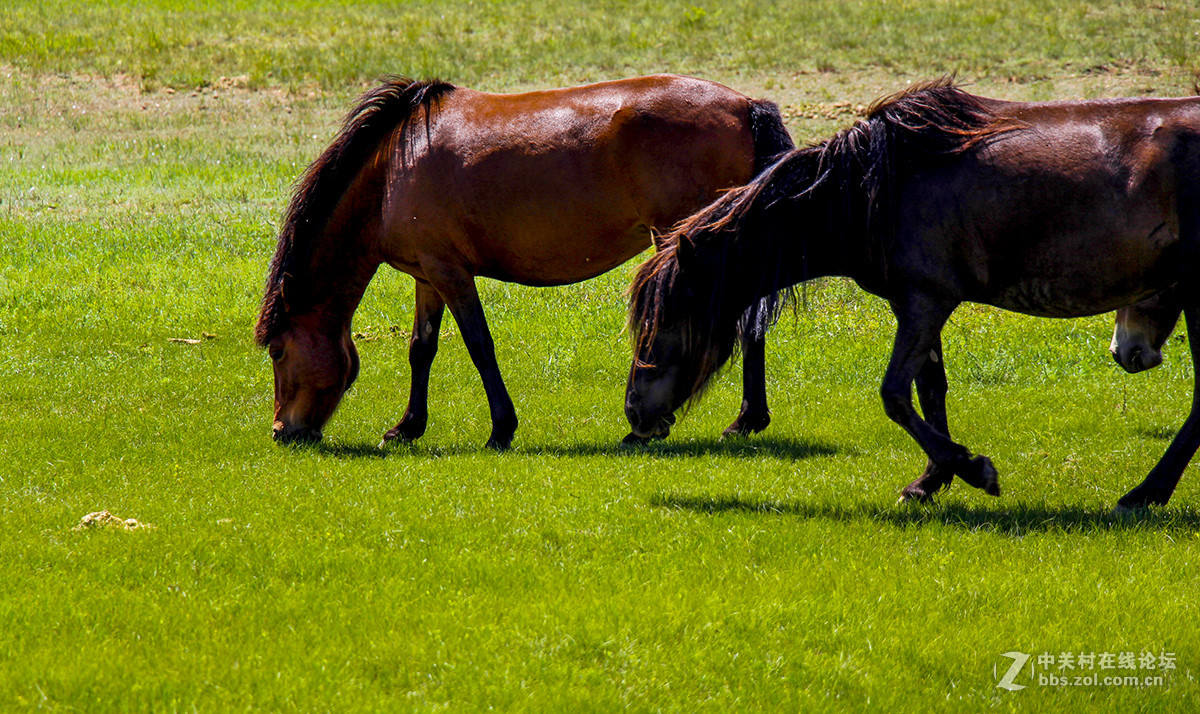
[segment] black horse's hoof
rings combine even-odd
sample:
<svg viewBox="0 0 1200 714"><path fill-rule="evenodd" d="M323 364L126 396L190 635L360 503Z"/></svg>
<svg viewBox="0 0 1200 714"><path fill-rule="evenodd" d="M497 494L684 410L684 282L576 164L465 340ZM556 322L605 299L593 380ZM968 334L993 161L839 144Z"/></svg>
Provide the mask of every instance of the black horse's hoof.
<svg viewBox="0 0 1200 714"><path fill-rule="evenodd" d="M932 503L936 494L950 487L953 477L948 471L930 461L927 465L925 472L918 478L901 490L900 502L927 503Z"/></svg>
<svg viewBox="0 0 1200 714"><path fill-rule="evenodd" d="M414 441L422 436L426 432L427 421L423 419L411 419L406 417L398 424L384 433L381 445L393 441L399 441L403 443L408 443Z"/></svg>
<svg viewBox="0 0 1200 714"><path fill-rule="evenodd" d="M930 504L934 503L934 496L915 483L913 483L901 490L897 503Z"/></svg>
<svg viewBox="0 0 1200 714"><path fill-rule="evenodd" d="M989 458L985 456L975 456L958 467L955 472L965 483L980 489L993 496L1000 496L1000 489L997 471Z"/></svg>
<svg viewBox="0 0 1200 714"><path fill-rule="evenodd" d="M493 436L485 443L485 448L498 452L503 452L509 450L513 441L513 437L501 438Z"/></svg>
<svg viewBox="0 0 1200 714"><path fill-rule="evenodd" d="M1119 520L1137 520L1150 514L1150 509L1146 504L1134 505L1123 505L1119 503L1111 512L1110 516Z"/></svg>
<svg viewBox="0 0 1200 714"><path fill-rule="evenodd" d="M722 432L722 438L737 437L747 437L765 430L772 420L769 413L759 414L743 413Z"/></svg>

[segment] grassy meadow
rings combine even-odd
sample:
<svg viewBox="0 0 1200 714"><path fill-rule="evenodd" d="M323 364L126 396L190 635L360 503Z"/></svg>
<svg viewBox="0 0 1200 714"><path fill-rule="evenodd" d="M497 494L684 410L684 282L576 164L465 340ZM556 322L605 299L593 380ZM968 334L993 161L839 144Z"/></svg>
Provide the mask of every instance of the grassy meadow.
<svg viewBox="0 0 1200 714"><path fill-rule="evenodd" d="M780 102L797 142L816 140L854 120L857 107L918 79L954 72L976 92L1017 99L1190 94L1200 63L1200 8L1186 2L696 2L208 2L11 2L0 11L0 711L65 711L884 710L1195 711L1200 692L1200 480L1192 467L1168 507L1120 521L1108 509L1153 466L1186 414L1194 375L1183 336L1173 336L1162 368L1129 377L1107 355L1112 315L1069 321L1038 320L975 306L961 307L944 333L951 423L957 438L996 461L1004 494L997 500L958 484L930 507L896 506L896 493L922 470L924 455L884 414L877 393L895 325L885 304L841 280L815 283L769 338L770 429L748 440L717 440L740 403L740 369L733 367L661 444L624 450L623 390L629 359L622 294L635 262L588 283L545 290L479 281L503 371L522 423L511 452L483 451L490 425L481 383L448 316L432 379L430 430L414 446L375 447L405 410L413 280L382 269L355 317L363 373L315 448L283 448L270 441L272 381L269 359L250 339L262 282L292 182L327 143L353 99L383 73L430 76L501 92L666 71L704 76ZM998 688L1013 653L1173 653L1158 686L1043 686L1024 669L1019 692ZM105 509L153 528L75 530L84 514ZM1075 674L1129 674L1095 667Z"/></svg>

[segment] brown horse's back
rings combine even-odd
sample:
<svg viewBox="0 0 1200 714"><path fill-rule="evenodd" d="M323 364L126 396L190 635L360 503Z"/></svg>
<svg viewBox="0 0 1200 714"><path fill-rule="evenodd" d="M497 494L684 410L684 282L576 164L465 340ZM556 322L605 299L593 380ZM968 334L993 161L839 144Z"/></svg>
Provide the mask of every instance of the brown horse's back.
<svg viewBox="0 0 1200 714"><path fill-rule="evenodd" d="M454 263L477 275L533 285L565 284L594 277L628 260L649 245L652 228L666 228L715 197L719 190L746 183L754 174L755 146L748 120L750 100L725 86L701 80L674 76L655 76L562 89L510 95L489 94L460 88L442 98L428 117L418 117L408 140L387 148L388 187L380 245L385 261L421 279L430 265Z"/></svg>

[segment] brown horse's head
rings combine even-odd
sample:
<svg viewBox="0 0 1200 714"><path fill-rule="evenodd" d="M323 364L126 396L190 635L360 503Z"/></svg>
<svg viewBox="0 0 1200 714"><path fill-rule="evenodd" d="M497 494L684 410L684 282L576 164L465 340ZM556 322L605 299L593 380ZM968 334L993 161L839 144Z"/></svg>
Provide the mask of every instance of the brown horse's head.
<svg viewBox="0 0 1200 714"><path fill-rule="evenodd" d="M273 431L275 440L283 442L306 441L313 442L322 439L322 429L359 373L359 357L347 324L324 324L319 315L313 314L291 320L289 326L271 338L267 344L274 371L274 408Z"/></svg>
<svg viewBox="0 0 1200 714"><path fill-rule="evenodd" d="M1178 300L1176 289L1168 289L1137 304L1118 310L1110 351L1115 361L1130 374L1157 367L1163 361L1161 349L1174 329L1182 310L1182 303Z"/></svg>

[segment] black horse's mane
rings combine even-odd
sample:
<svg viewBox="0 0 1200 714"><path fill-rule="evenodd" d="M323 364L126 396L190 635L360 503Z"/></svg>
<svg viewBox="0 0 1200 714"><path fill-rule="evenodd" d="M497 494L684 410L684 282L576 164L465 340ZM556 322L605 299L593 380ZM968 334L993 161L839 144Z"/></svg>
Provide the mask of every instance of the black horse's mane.
<svg viewBox="0 0 1200 714"><path fill-rule="evenodd" d="M810 232L836 225L846 240L861 240L856 251L861 259L886 277L886 261L895 219L895 185L898 174L927 167L1022 125L1018 122L996 116L981 99L954 86L952 78L943 77L877 100L869 109L866 118L820 143L791 151L747 185L727 191L721 198L682 222L659 241L659 249L638 271L631 286L628 325L638 356L643 355L661 325L682 323L685 358L699 369L691 394L694 402L715 374L734 351L739 327L728 303L728 292L737 289L740 295L765 295L769 309L759 310L760 318L772 324L793 297L794 285L810 277L805 266L789 265L786 256L806 256L802 242ZM689 280L687 305L674 295L681 276L689 272L705 277L699 281ZM807 225L798 225L801 209Z"/></svg>
<svg viewBox="0 0 1200 714"><path fill-rule="evenodd" d="M302 305L305 298L303 288L313 249L334 209L355 176L385 139L404 135L410 118L424 106L428 123L430 105L456 87L437 80L416 81L402 77L388 77L378 86L368 91L347 115L335 140L308 168L297 183L281 227L276 250L272 259L255 332L256 343L264 346L286 328L288 308Z"/></svg>

